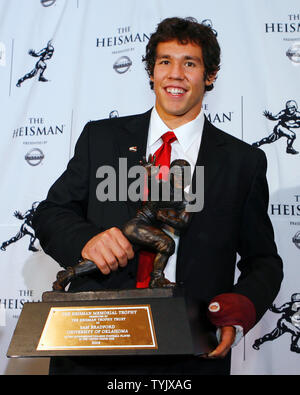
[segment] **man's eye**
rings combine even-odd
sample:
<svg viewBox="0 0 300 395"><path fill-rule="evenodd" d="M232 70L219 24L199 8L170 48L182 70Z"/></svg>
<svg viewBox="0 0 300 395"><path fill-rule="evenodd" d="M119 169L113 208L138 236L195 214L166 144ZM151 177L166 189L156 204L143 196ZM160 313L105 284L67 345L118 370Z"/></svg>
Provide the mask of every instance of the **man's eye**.
<svg viewBox="0 0 300 395"><path fill-rule="evenodd" d="M166 64L164 65L169 64L169 61L167 60L163 60L159 63L162 64Z"/></svg>
<svg viewBox="0 0 300 395"><path fill-rule="evenodd" d="M186 62L186 66L191 67L195 67L195 63L191 62Z"/></svg>

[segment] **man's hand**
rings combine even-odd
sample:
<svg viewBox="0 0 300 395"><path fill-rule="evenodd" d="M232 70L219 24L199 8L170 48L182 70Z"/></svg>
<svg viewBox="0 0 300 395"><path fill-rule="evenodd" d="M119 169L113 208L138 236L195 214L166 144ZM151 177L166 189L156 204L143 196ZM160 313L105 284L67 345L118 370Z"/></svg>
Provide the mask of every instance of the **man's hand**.
<svg viewBox="0 0 300 395"><path fill-rule="evenodd" d="M102 273L107 275L112 271L116 271L120 265L120 267L126 267L128 260L134 258L134 252L130 243L119 228L113 227L95 236L90 240L86 244L82 250L82 257L94 262Z"/></svg>
<svg viewBox="0 0 300 395"><path fill-rule="evenodd" d="M232 326L223 326L225 327L221 327L221 339L219 344L216 348L216 349L211 352L207 355L206 354L205 358L213 359L218 358L224 358L230 350L232 345L234 342L236 333L236 329Z"/></svg>

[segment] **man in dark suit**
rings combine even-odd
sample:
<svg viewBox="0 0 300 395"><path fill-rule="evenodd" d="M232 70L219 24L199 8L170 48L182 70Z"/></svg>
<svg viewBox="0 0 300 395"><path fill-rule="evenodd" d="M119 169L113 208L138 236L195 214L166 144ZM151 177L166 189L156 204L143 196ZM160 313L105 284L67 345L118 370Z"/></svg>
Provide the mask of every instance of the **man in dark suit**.
<svg viewBox="0 0 300 395"><path fill-rule="evenodd" d="M195 167L204 165L204 208L199 212L195 212L188 228L179 238L174 235L176 249L165 270L165 277L184 287L188 309L195 314L208 314L209 321L219 330L220 344L205 359L194 356L163 357L89 358L56 358L51 361L52 372L75 373L123 373L228 374L230 370L230 348L258 322L278 293L282 279L282 262L277 253L272 227L267 213L268 203L268 189L266 179L266 159L263 152L219 130L209 123L201 109L205 91L211 90L219 68L220 50L213 30L191 19L169 18L160 23L148 42L145 59L146 66L156 97L155 107L144 114L91 122L86 125L77 143L74 156L69 163L67 169L51 188L46 200L40 204L33 220L33 226L44 250L64 267L75 265L82 257L93 261L99 267L99 272L73 280L69 291L135 288L137 283L138 256L120 229L124 223L133 217L142 203L128 200L99 202L96 193L101 178L96 178L97 170L103 166L111 166L119 176L119 158L127 158L128 168L138 164L145 154L154 154L162 144L169 144L171 159L179 158L188 160L194 173L192 183L197 184ZM241 258L238 264L241 274L237 283L233 285L237 253ZM162 138L170 130L175 135L171 143Z"/></svg>

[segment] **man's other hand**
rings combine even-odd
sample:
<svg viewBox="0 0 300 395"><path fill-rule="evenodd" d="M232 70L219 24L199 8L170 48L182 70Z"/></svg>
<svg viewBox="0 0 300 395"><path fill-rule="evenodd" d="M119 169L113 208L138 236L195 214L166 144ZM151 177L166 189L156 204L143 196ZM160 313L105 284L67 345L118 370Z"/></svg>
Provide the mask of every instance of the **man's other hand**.
<svg viewBox="0 0 300 395"><path fill-rule="evenodd" d="M236 334L236 329L232 326L225 326L220 328L221 330L221 337L219 345L211 352L207 355L202 356L205 358L213 359L218 358L224 358L230 350L232 345L234 342Z"/></svg>

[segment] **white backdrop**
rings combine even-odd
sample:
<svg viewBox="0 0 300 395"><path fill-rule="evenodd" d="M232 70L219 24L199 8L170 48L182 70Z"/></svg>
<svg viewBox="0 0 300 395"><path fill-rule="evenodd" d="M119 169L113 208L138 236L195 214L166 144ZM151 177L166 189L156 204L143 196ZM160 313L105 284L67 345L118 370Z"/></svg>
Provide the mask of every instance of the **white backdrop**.
<svg viewBox="0 0 300 395"><path fill-rule="evenodd" d="M0 161L2 172L0 187L1 204L0 209L0 374L47 373L48 359L8 360L5 355L24 301L39 301L43 292L50 289L60 266L42 251L31 227L30 218L35 208L34 203L44 199L49 188L64 169L73 152L74 145L85 123L90 120L107 118L113 110L120 116L144 112L153 105L154 99L141 59L150 34L162 18L173 16L192 16L211 25L216 32L222 49L221 70L214 90L204 98L204 111L216 126L249 143L253 143L271 134L275 126L284 121L282 116L289 100L296 108L300 103L300 12L298 0L212 0L208 2L199 0L0 0L0 124L1 132ZM280 293L275 301L277 311L268 311L260 322L233 351L232 374L300 374L300 354L291 350L292 335L300 348L300 312L299 295L294 296L295 302L291 304L291 295L300 293L299 275L300 241L300 177L299 172L300 154L286 153L287 137L283 136L275 142L261 146L268 158L268 176L270 191L269 211L274 227L279 252L283 259L285 276ZM258 350L253 348L254 341L280 327L284 328L281 336L262 344ZM299 130L288 123L289 134L295 133L293 148L300 152ZM264 110L276 115L283 111L276 121L268 120L263 114Z"/></svg>

